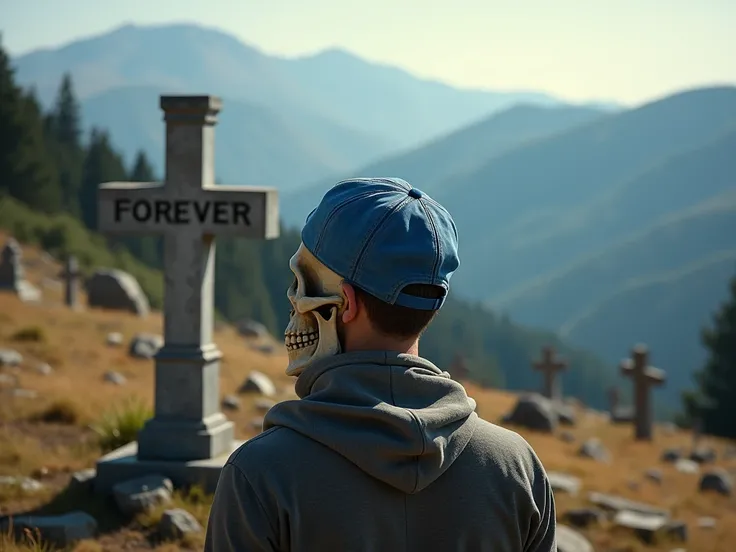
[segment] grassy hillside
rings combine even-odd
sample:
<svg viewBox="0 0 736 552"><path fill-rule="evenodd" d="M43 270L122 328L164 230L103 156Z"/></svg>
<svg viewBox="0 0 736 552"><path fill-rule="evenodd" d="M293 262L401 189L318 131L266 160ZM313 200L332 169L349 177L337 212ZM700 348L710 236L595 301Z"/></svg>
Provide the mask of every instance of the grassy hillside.
<svg viewBox="0 0 736 552"><path fill-rule="evenodd" d="M447 179L472 171L490 160L518 146L574 127L604 116L603 110L584 107L568 106L553 106L547 107L523 105L510 108L452 133L433 140L426 144L406 152L401 152L339 176L321 180L284 195L282 217L289 224L302 224L308 213L324 192L341 179L357 176L394 176L403 178L430 194L442 191L437 187Z"/></svg>
<svg viewBox="0 0 736 552"><path fill-rule="evenodd" d="M382 139L347 128L315 116L304 122L260 105L225 98L216 129L216 172L221 181L233 184L272 185L283 191L290 190L308 180L324 176L356 165L386 152L386 145ZM163 175L164 155L164 126L159 105L159 95L172 92L155 87L123 87L102 92L82 101L82 119L87 127L95 126L108 129L122 152L131 160L138 149L145 151L154 164L157 173Z"/></svg>
<svg viewBox="0 0 736 552"><path fill-rule="evenodd" d="M41 305L23 304L10 294L0 293L0 347L15 349L25 357L21 369L0 368L0 374L17 376L19 388L37 392L35 400L4 393L0 406L0 476L29 476L43 483L43 489L28 492L12 486L0 486L0 517L30 511L42 514L60 514L75 510L86 511L98 520L100 531L95 539L80 542L68 552L121 552L133 550L173 552L202 550L203 533L163 543L156 538L156 525L165 507L186 508L205 526L211 497L195 492L177 492L171 506L158 506L131 519L122 518L110 503L79 492L64 492L74 471L93 466L103 451L100 438L89 428L117 410L126 414L137 412L125 403L137 398L146 410L153 406L153 361L130 358L124 348L105 346L107 332L119 331L127 341L138 331L161 332L162 321L156 312L144 320L130 315L97 310L71 311L61 306L61 291L49 288ZM668 510L688 526L687 550L729 552L736 535L736 512L732 498L697 492L698 476L679 472L670 464L659 463L661 449L690 446L690 434L656 426L653 443L634 443L630 426L609 424L600 413L576 407L579 425L564 431L576 441L516 428L532 445L549 473L562 472L580 478L581 490L575 495L556 490L555 499L559 523L565 524L568 510L589 506L588 492L611 493ZM216 329L214 340L224 354L220 375L221 395L233 394L252 369L263 372L275 382L278 401L294 399L293 380L285 376L286 353L278 344L273 354L264 354L226 325ZM669 552L682 544L666 539L644 546L630 531L621 530L608 521L580 530L598 551ZM516 397L510 393L486 389L466 381L465 386L481 417L496 422L513 407ZM224 412L234 422L237 438L250 438L259 433L255 426L264 412L258 405L262 398L254 394L241 394L239 409ZM611 452L611 463L599 462L576 455L581 442L594 436ZM735 470L735 461L723 458L727 442L706 437L703 443L714 447L719 456L716 465ZM43 265L37 250L27 248L30 278L38 283L45 274L37 268ZM0 549L4 552L36 552L40 549L18 543L0 533ZM104 373L112 369L127 377L124 386L104 382ZM662 483L655 483L644 472L655 466L662 471ZM715 519L715 528L698 528L698 520L705 515ZM40 363L50 363L54 372L45 376L34 369ZM19 340L17 335L37 335L36 341ZM61 267L57 264L47 267L48 274L55 274Z"/></svg>
<svg viewBox="0 0 736 552"><path fill-rule="evenodd" d="M267 106L277 112L298 120L318 116L339 125L386 140L390 148L407 147L472 122L495 111L519 102L556 103L554 99L542 93L489 92L457 89L437 82L423 81L399 69L372 64L344 52L329 51L305 58L289 59L271 57L221 31L188 24L159 26L127 25L96 36L78 40L58 48L41 50L21 56L15 60L20 85L35 86L44 104L52 99L63 72L71 71L82 98L121 87L139 86L190 93L208 93Z"/></svg>

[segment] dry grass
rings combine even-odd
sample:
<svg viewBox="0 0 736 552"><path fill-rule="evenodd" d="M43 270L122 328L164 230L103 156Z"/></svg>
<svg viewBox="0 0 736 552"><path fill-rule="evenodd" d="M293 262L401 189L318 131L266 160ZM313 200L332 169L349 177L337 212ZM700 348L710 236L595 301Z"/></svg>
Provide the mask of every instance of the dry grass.
<svg viewBox="0 0 736 552"><path fill-rule="evenodd" d="M62 290L56 287L44 288L44 302L38 305L23 304L9 294L0 294L0 347L15 348L25 357L21 369L0 368L18 377L20 387L38 391L38 399L4 397L0 401L0 474L33 476L48 485L41 493L0 487L0 514L15 513L43 504L66 484L72 471L91 466L100 453L100 442L88 425L100 422L106 412L134 395L150 408L153 400L153 361L129 358L126 347L107 347L106 335L114 330L123 334L126 342L137 332L161 333L162 321L157 312L143 319L99 310L70 311L61 304ZM557 495L559 517L571 508L585 505L588 491L610 492L669 509L689 526L689 541L682 547L699 552L724 552L732 550L736 537L736 499L697 492L698 476L679 473L672 466L659 463L660 452L667 446L690 446L690 436L680 431L671 435L658 428L653 443L635 443L629 426L612 426L602 416L579 410L577 427L570 429L578 443L565 443L559 437L520 431L534 447L548 470L567 472L581 478L584 487L579 496ZM218 329L214 338L224 354L221 370L221 395L233 394L251 370L260 370L272 378L281 392L277 400L293 396L293 381L282 373L287 362L285 351L279 345L271 356L255 350L230 327ZM101 535L97 540L79 542L73 550L83 552L130 550L152 550L169 551L201 549L201 536L180 542L160 542L150 534L163 511L161 507L138 517L131 526ZM645 546L634 538L606 525L584 532L598 550L666 552L678 547L674 542ZM477 400L480 416L495 422L514 405L515 395L467 384L468 393ZM262 415L255 407L254 397L242 396L240 410L225 413L235 423L237 436L244 439L255 435L251 420ZM576 456L580 441L595 436L602 440L615 461L606 465ZM205 526L210 498L197 493L176 494L173 507L186 508ZM36 251L25 249L30 279L39 286L44 277L55 276L61 267L41 261ZM23 552L42 550L37 544L22 545L0 535L0 551ZM104 381L104 374L114 369L127 377L127 384L119 386ZM661 485L644 479L644 471L654 466L662 470L664 479ZM704 515L717 519L715 529L698 529L697 520ZM45 376L34 370L38 363L49 363L55 372ZM720 451L726 444L716 439L710 441Z"/></svg>

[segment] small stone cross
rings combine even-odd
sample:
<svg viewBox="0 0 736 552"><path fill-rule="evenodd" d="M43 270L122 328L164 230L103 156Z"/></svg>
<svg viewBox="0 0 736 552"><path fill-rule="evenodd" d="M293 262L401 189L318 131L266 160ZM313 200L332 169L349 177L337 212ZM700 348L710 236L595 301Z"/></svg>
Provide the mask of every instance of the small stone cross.
<svg viewBox="0 0 736 552"><path fill-rule="evenodd" d="M567 366L567 361L555 359L555 351L551 346L543 347L541 360L534 363L534 368L543 372L544 379L543 390L543 395L549 399L560 400L561 396L560 384L558 378L558 373L564 370Z"/></svg>
<svg viewBox="0 0 736 552"><path fill-rule="evenodd" d="M65 288L65 305L73 309L77 309L79 306L78 294L79 290L79 281L81 274L79 270L77 258L73 255L69 255L66 260L64 269L60 275L64 278Z"/></svg>
<svg viewBox="0 0 736 552"><path fill-rule="evenodd" d="M622 374L632 378L634 387L634 412L635 440L652 440L653 415L650 394L650 387L663 384L666 380L666 375L664 371L648 365L648 348L644 345L637 345L632 352L632 358L623 360L620 367Z"/></svg>

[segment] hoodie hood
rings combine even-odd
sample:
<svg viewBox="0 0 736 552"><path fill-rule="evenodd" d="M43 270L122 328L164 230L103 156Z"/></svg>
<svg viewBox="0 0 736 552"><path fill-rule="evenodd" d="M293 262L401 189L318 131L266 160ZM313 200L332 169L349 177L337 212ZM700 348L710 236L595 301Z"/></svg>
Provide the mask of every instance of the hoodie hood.
<svg viewBox="0 0 736 552"><path fill-rule="evenodd" d="M330 448L350 461L367 474L406 493L416 493L427 487L444 473L464 450L471 438L478 418L475 412L475 401L468 397L463 387L429 361L416 356L386 351L358 351L322 358L311 365L297 378L296 391L301 400L282 401L270 409L264 418L263 431L278 426L287 427Z"/></svg>

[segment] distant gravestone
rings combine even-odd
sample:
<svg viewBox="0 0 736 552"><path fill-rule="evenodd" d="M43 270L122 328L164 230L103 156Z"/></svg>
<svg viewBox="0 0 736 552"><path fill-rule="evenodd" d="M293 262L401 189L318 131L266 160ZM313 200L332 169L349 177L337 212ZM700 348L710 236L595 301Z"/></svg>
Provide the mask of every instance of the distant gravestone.
<svg viewBox="0 0 736 552"><path fill-rule="evenodd" d="M623 375L632 378L634 387L635 440L652 440L653 419L650 387L665 383L665 375L664 371L648 365L648 349L643 345L637 345L632 352L632 358L623 360L620 367Z"/></svg>
<svg viewBox="0 0 736 552"><path fill-rule="evenodd" d="M610 418L613 423L628 423L634 421L634 409L630 406L625 406L620 404L620 397L619 388L613 386L608 389L609 409Z"/></svg>
<svg viewBox="0 0 736 552"><path fill-rule="evenodd" d="M27 302L38 301L40 298L40 291L24 278L24 271L22 263L22 248L16 240L11 237L7 241L0 254L0 290L4 290L13 292L23 301Z"/></svg>
<svg viewBox="0 0 736 552"><path fill-rule="evenodd" d="M541 360L534 363L534 368L542 372L544 377L543 390L543 395L548 398L554 400L559 400L561 397L560 383L557 374L567 367L567 362L555 358L555 353L553 348L548 346L543 348Z"/></svg>
<svg viewBox="0 0 736 552"><path fill-rule="evenodd" d="M222 103L219 98L211 96L161 96L160 107L164 112L166 144L165 183L145 183L120 182L102 184L98 191L98 223L100 232L110 235L162 235L164 245L163 265L164 285L163 318L163 346L155 355L155 413L138 434L138 440L110 453L98 461L95 487L98 492L109 492L117 483L134 477L162 475L178 486L198 484L207 492L214 492L222 467L240 442L235 439L233 423L220 410L219 376L222 353L213 341L215 262L215 237L273 239L279 236L278 194L275 188L216 185L214 175L214 129Z"/></svg>
<svg viewBox="0 0 736 552"><path fill-rule="evenodd" d="M66 258L64 270L63 270L61 275L64 280L65 300L65 305L72 309L79 309L79 282L81 275L76 257L71 255Z"/></svg>
<svg viewBox="0 0 736 552"><path fill-rule="evenodd" d="M92 274L86 283L86 288L89 307L126 311L142 317L149 313L149 303L137 280L130 274L121 270L113 269L99 269Z"/></svg>

